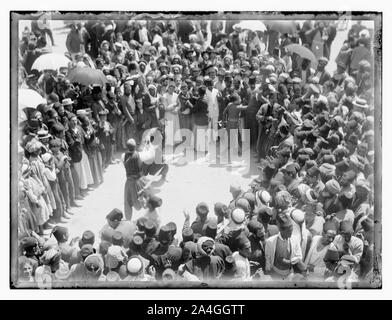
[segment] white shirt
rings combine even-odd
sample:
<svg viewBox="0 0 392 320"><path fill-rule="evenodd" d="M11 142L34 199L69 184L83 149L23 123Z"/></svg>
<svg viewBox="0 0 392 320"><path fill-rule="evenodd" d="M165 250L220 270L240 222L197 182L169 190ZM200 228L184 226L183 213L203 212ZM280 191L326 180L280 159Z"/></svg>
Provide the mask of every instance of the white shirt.
<svg viewBox="0 0 392 320"><path fill-rule="evenodd" d="M239 279L243 280L248 281L252 280L251 277L249 260L241 255L238 251L237 251L232 254L232 255L235 265L236 265L235 280L239 280Z"/></svg>
<svg viewBox="0 0 392 320"><path fill-rule="evenodd" d="M208 111L209 117L214 118L212 119L217 119L219 115L219 106L217 98L218 90L214 88L213 88L211 92L208 88L206 91L206 95L208 107Z"/></svg>

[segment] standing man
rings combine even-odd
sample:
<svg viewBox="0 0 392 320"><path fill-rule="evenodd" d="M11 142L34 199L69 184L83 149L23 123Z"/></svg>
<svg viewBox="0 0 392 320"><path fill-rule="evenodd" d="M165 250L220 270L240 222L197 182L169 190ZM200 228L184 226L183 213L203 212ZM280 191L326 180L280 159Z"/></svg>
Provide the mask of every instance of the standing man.
<svg viewBox="0 0 392 320"><path fill-rule="evenodd" d="M194 149L198 152L205 152L206 150L207 141L208 115L208 105L206 97L206 88L203 84L198 90L198 99L195 104L191 111L193 115L194 129Z"/></svg>
<svg viewBox="0 0 392 320"><path fill-rule="evenodd" d="M84 48L83 39L81 34L74 24L72 24L70 33L67 35L66 44L67 49L71 56L74 61L75 59L76 54L80 53L84 53Z"/></svg>
<svg viewBox="0 0 392 320"><path fill-rule="evenodd" d="M216 141L218 134L218 127L219 109L219 105L217 97L219 91L213 87L213 82L211 78L207 78L204 82L207 89L206 92L206 96L208 107L208 117L209 121L208 128L212 130L211 135L209 135L209 143L212 144Z"/></svg>
<svg viewBox="0 0 392 320"><path fill-rule="evenodd" d="M132 95L132 90L131 83L124 83L124 95L120 96L119 100L122 114L124 115L124 119L122 123L123 132L122 139L122 144L123 148L126 148L126 141L131 138L136 138L136 129L135 118L134 120L135 114L136 106L134 98Z"/></svg>
<svg viewBox="0 0 392 320"><path fill-rule="evenodd" d="M143 174L143 163L151 164L154 159L154 151L152 145L148 144L143 152L136 151L136 141L133 139L129 139L126 144L127 148L127 152L123 154L122 158L126 172L127 178L124 189L124 210L126 219L131 221L133 208L139 211L142 207L142 204L139 198L142 192L146 186L147 182Z"/></svg>

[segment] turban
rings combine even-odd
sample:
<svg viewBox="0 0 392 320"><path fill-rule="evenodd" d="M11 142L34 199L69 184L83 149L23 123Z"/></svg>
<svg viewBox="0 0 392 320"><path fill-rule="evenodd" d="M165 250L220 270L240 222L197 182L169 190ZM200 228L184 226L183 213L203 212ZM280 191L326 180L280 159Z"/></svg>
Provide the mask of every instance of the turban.
<svg viewBox="0 0 392 320"><path fill-rule="evenodd" d="M320 173L322 173L329 176L330 175L335 175L335 169L336 169L334 165L328 163L324 163L319 167Z"/></svg>
<svg viewBox="0 0 392 320"><path fill-rule="evenodd" d="M207 256L212 254L211 253L212 253L215 248L215 243L214 239L204 236L203 236L198 239L197 244L198 253L203 256ZM203 245L204 244L208 244L212 245L213 250L210 252L210 254L207 254L202 247Z"/></svg>
<svg viewBox="0 0 392 320"><path fill-rule="evenodd" d="M243 223L245 219L245 212L241 208L237 208L233 210L231 214L231 219L235 224L239 224L238 225Z"/></svg>
<svg viewBox="0 0 392 320"><path fill-rule="evenodd" d="M305 196L306 200L310 203L316 203L318 198L318 194L312 189L311 190L310 188L306 190Z"/></svg>
<svg viewBox="0 0 392 320"><path fill-rule="evenodd" d="M294 209L291 213L291 217L295 223L300 224L304 222L305 218L305 214L302 210L296 209Z"/></svg>
<svg viewBox="0 0 392 320"><path fill-rule="evenodd" d="M332 179L325 184L325 189L326 187L327 191L334 195L340 193L341 189L340 185L339 184L336 180Z"/></svg>
<svg viewBox="0 0 392 320"><path fill-rule="evenodd" d="M299 184L297 188L300 195L302 197L306 196L306 192L311 188L306 184L302 183L300 184Z"/></svg>
<svg viewBox="0 0 392 320"><path fill-rule="evenodd" d="M256 199L258 203L260 202L264 204L266 204L270 203L271 199L271 196L268 191L262 190L260 190L256 192Z"/></svg>
<svg viewBox="0 0 392 320"><path fill-rule="evenodd" d="M127 256L123 249L119 246L115 245L113 245L109 247L108 250L106 257L105 256L106 261L106 265L110 268L115 268L118 266L120 262L124 262L126 260Z"/></svg>
<svg viewBox="0 0 392 320"><path fill-rule="evenodd" d="M135 256L131 256L127 264L127 270L130 275L135 276L142 274L144 269L144 265L142 261L139 257Z"/></svg>

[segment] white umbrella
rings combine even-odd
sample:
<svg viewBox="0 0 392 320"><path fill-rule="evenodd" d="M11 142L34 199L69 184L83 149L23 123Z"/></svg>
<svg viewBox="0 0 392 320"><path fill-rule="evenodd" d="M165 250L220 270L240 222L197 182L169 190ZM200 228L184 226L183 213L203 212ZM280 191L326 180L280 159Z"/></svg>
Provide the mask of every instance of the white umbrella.
<svg viewBox="0 0 392 320"><path fill-rule="evenodd" d="M71 62L70 60L63 55L55 53L48 53L40 56L35 60L31 68L39 71L48 70L57 70L62 67L68 67L68 63Z"/></svg>
<svg viewBox="0 0 392 320"><path fill-rule="evenodd" d="M233 25L233 28L238 28L245 29L253 31L259 31L263 32L266 31L266 27L263 22L256 20L245 20L247 21L242 21L237 24Z"/></svg>
<svg viewBox="0 0 392 320"><path fill-rule="evenodd" d="M36 108L39 104L48 102L40 95L40 94L35 91L31 89L19 89L18 92L18 105L19 111L23 110L25 108Z"/></svg>

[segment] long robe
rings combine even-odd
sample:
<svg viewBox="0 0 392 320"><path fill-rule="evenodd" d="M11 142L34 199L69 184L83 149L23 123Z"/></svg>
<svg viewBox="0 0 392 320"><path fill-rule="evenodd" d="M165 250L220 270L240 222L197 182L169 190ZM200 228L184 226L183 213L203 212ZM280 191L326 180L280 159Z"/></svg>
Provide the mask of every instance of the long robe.
<svg viewBox="0 0 392 320"><path fill-rule="evenodd" d="M182 142L182 137L180 131L180 127L179 116L177 110L180 108L176 107L173 109L170 108L170 105L177 103L178 96L176 92L171 95L167 92L163 95L163 103L165 111L164 117L165 121L165 144L168 145L173 146L177 143Z"/></svg>
<svg viewBox="0 0 392 320"><path fill-rule="evenodd" d="M317 236L314 236L311 243L310 248L304 262L306 266L310 265L310 264L314 266L314 271L309 274L309 279L312 280L322 280L324 277L324 273L326 269L326 264L325 266L324 258L326 253L329 248L329 245L328 245L324 247L319 251L318 252L317 247L323 236L319 235L315 235Z"/></svg>

